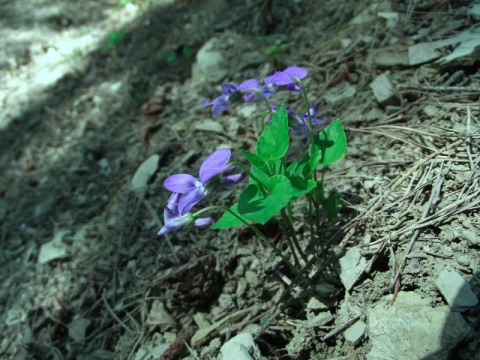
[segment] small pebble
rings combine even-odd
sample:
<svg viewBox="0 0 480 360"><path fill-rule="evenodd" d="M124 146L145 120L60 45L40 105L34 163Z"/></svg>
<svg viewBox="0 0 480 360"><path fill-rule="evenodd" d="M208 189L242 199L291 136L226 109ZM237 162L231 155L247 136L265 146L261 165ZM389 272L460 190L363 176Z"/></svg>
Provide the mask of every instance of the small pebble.
<svg viewBox="0 0 480 360"><path fill-rule="evenodd" d="M453 311L464 311L479 304L476 296L473 292L469 284L465 281L461 275L454 271L443 270L436 279L435 284L452 310Z"/></svg>
<svg viewBox="0 0 480 360"><path fill-rule="evenodd" d="M354 345L357 345L363 337L365 333L366 329L366 324L362 321L357 321L344 332L344 336L346 341Z"/></svg>
<svg viewBox="0 0 480 360"><path fill-rule="evenodd" d="M460 238L467 240L470 244L475 245L476 245L480 244L480 238L477 233L473 230L469 229L464 229L466 230L461 231Z"/></svg>
<svg viewBox="0 0 480 360"><path fill-rule="evenodd" d="M458 264L462 266L469 267L470 263L470 258L466 255L462 254L457 256L456 255L455 259Z"/></svg>

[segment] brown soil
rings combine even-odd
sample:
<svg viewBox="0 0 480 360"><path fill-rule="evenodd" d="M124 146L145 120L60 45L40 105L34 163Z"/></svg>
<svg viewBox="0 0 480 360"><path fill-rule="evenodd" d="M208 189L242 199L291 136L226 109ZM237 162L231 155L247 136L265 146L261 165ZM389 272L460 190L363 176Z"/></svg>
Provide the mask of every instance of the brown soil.
<svg viewBox="0 0 480 360"><path fill-rule="evenodd" d="M459 273L477 296L480 292L479 143L478 126L480 81L478 51L451 61L438 61L456 50L459 41L437 47L435 57L416 64L409 63L408 52L416 44L425 44L414 51L432 54L428 44L454 37L472 28L479 16L470 14L467 1L352 1L274 0L269 8L269 1L194 0L8 1L0 1L0 215L2 251L0 255L0 359L222 359L218 349L241 330L252 333L264 359L376 359L370 352L376 345L368 311L381 303L388 306L409 291L420 295L432 309L448 304L434 282L445 268ZM221 83L264 77L293 64L307 67L309 99L317 105L317 117L330 121L339 117L348 135L347 155L327 171L325 181L328 193L339 193L345 204L335 220L322 220L324 230L313 244L304 221L304 203L295 204L294 215L301 243L312 260L298 276L292 275L271 249L245 228L220 231L198 228L183 229L166 238L157 238L168 193L162 185L166 177L177 172L196 174L203 158L218 147L231 147L234 159L241 159L239 149L254 149L261 107L253 104L235 108L215 118L200 103L218 96ZM480 353L480 308L478 304L460 312L468 329L477 329L450 350L451 359L472 359ZM365 264L348 292L341 281L341 258L352 248L358 249ZM214 79L203 71L196 54L210 40L223 59ZM392 98L380 103L370 85L383 73L394 86ZM158 155L142 189L132 189L132 180L140 165L154 154ZM229 205L235 202L243 184L209 198L207 203ZM367 326L358 342L352 343L344 332L358 320ZM284 240L273 221L262 229L282 247ZM295 108L302 100L293 93L280 98ZM198 330L217 324L199 338ZM331 318L315 324L321 313ZM408 342L409 332L396 335Z"/></svg>

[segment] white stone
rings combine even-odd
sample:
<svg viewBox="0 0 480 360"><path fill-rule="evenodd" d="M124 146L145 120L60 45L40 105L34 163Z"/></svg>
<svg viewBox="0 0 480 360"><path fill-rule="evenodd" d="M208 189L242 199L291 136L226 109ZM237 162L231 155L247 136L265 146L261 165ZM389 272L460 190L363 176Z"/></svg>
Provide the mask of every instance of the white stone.
<svg viewBox="0 0 480 360"><path fill-rule="evenodd" d="M382 73L381 75L377 76L374 80L370 85L373 91L375 97L377 101L381 106L385 107L388 105L400 105L401 102L397 92L392 82L391 82L387 73Z"/></svg>
<svg viewBox="0 0 480 360"><path fill-rule="evenodd" d="M309 315L307 315L307 327L314 327L323 326L330 322L334 319L333 315L331 313L327 311L328 312L322 312L315 316Z"/></svg>
<svg viewBox="0 0 480 360"><path fill-rule="evenodd" d="M478 304L478 299L471 289L470 285L465 281L461 275L454 271L443 270L436 279L435 284L452 310L453 311L464 311Z"/></svg>
<svg viewBox="0 0 480 360"><path fill-rule="evenodd" d="M225 60L221 53L216 50L219 40L216 38L212 38L203 45L197 53L196 64L198 68L203 74L208 81L214 83L221 81L226 75L227 71L224 66Z"/></svg>
<svg viewBox="0 0 480 360"><path fill-rule="evenodd" d="M54 238L50 241L41 245L38 258L38 263L43 264L47 263L51 261L64 258L68 256L68 245L63 242L63 237L70 232L69 231L63 230L57 232Z"/></svg>
<svg viewBox="0 0 480 360"><path fill-rule="evenodd" d="M379 17L386 20L387 28L393 28L397 26L400 18L400 16L398 12L383 12L381 11L377 13L378 17Z"/></svg>
<svg viewBox="0 0 480 360"><path fill-rule="evenodd" d="M91 323L91 320L84 318L78 318L74 320L68 325L68 331L69 337L73 339L76 342L82 342L85 340L86 332L88 327Z"/></svg>
<svg viewBox="0 0 480 360"><path fill-rule="evenodd" d="M342 82L342 83L328 90L328 91L324 96L325 101L332 106L344 103L355 96L357 91L355 86L348 84L350 83Z"/></svg>
<svg viewBox="0 0 480 360"><path fill-rule="evenodd" d="M474 245L479 245L480 243L480 237L478 233L472 229L462 229L458 231L460 232L459 236L462 240L464 239L468 241L470 243Z"/></svg>
<svg viewBox="0 0 480 360"><path fill-rule="evenodd" d="M366 266L366 259L362 256L359 247L351 247L346 253L339 261L341 269L340 276L341 281L347 291L351 289L355 283L357 279L364 270Z"/></svg>
<svg viewBox="0 0 480 360"><path fill-rule="evenodd" d="M204 120L199 122L195 124L194 128L197 130L210 132L214 132L222 134L226 133L222 125L218 121L214 121L210 119L206 119Z"/></svg>
<svg viewBox="0 0 480 360"><path fill-rule="evenodd" d="M252 271L248 271L248 269L245 273L245 278L247 282L251 287L255 287L259 285L260 283L260 281L256 273Z"/></svg>
<svg viewBox="0 0 480 360"><path fill-rule="evenodd" d="M392 295L383 296L367 313L369 338L373 349L365 356L369 360L402 359L422 359L433 358L437 360L448 359L449 351L454 348L457 344L468 336L471 330L459 313L451 312L448 306L431 307L428 300L413 292L399 292L394 304L390 305Z"/></svg>
<svg viewBox="0 0 480 360"><path fill-rule="evenodd" d="M478 51L480 51L480 28L476 27L473 27L468 30L454 36L451 40L456 43L460 43L454 50L454 51L443 57L437 61L438 64L445 65L449 64L452 65L457 65L472 66L478 59Z"/></svg>
<svg viewBox="0 0 480 360"><path fill-rule="evenodd" d="M140 165L136 171L131 181L132 186L133 190L144 188L147 184L153 174L157 171L159 164L159 155L153 154Z"/></svg>
<svg viewBox="0 0 480 360"><path fill-rule="evenodd" d="M354 345L357 345L363 337L365 333L366 328L366 324L362 321L357 321L343 332L346 341Z"/></svg>
<svg viewBox="0 0 480 360"><path fill-rule="evenodd" d="M228 341L221 347L220 352L222 356L221 360L261 360L261 354L259 349L253 340L253 336L249 333L240 333Z"/></svg>

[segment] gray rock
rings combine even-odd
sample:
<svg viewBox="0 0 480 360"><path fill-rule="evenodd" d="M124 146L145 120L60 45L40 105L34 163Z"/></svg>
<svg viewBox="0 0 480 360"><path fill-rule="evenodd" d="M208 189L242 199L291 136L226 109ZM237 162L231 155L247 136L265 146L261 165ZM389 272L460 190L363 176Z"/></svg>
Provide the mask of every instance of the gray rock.
<svg viewBox="0 0 480 360"><path fill-rule="evenodd" d="M340 278L342 283L348 292L353 286L358 278L364 270L366 266L366 259L362 256L359 247L351 247L346 253L339 261L341 269L340 272Z"/></svg>
<svg viewBox="0 0 480 360"><path fill-rule="evenodd" d="M415 44L409 47L408 52L409 65L413 66L431 62L441 57L441 53L437 49L445 43L435 42L431 42L429 43L421 43Z"/></svg>
<svg viewBox="0 0 480 360"><path fill-rule="evenodd" d="M367 360L402 359L420 359L433 358L439 360L448 358L449 351L470 334L471 330L459 313L451 312L448 306L431 307L428 302L419 295L413 292L400 292L394 304L390 306L391 295L385 296L374 306L368 312L368 329L372 350L366 355Z"/></svg>
<svg viewBox="0 0 480 360"><path fill-rule="evenodd" d="M377 101L381 106L385 107L389 105L400 106L401 102L400 98L393 84L390 80L387 73L382 73L381 75L377 76L374 80L370 85L373 91L375 97Z"/></svg>
<svg viewBox="0 0 480 360"><path fill-rule="evenodd" d="M219 39L215 38L212 38L201 47L197 54L196 61L196 65L198 69L205 77L209 82L216 83L222 80L227 74L227 70L225 67L225 60L222 54L216 49L221 48L221 44L219 44Z"/></svg>
<svg viewBox="0 0 480 360"><path fill-rule="evenodd" d="M323 326L328 323L332 321L334 319L333 315L329 312L322 312L315 316L310 315L312 314L307 315L307 319L306 324L307 322L307 327L314 327Z"/></svg>
<svg viewBox="0 0 480 360"><path fill-rule="evenodd" d="M450 39L452 43L458 44L454 50L447 55L438 60L437 63L443 66L448 65L455 65L472 66L478 59L478 52L480 48L480 28L472 26L470 29L456 35Z"/></svg>
<svg viewBox="0 0 480 360"><path fill-rule="evenodd" d="M252 271L247 270L245 273L245 278L247 282L251 287L255 287L259 285L260 283L260 281L256 273Z"/></svg>
<svg viewBox="0 0 480 360"><path fill-rule="evenodd" d="M328 90L328 91L324 96L325 101L331 106L338 105L344 103L355 96L357 91L355 86L354 86L344 82Z"/></svg>
<svg viewBox="0 0 480 360"><path fill-rule="evenodd" d="M468 267L470 264L470 257L467 255L463 254L459 254L455 256L454 257L455 261L460 265L466 267Z"/></svg>
<svg viewBox="0 0 480 360"><path fill-rule="evenodd" d="M463 241L463 239L467 240L470 244L475 245L479 245L480 243L480 238L476 231L475 231L472 229L461 229L460 232L459 236Z"/></svg>
<svg viewBox="0 0 480 360"><path fill-rule="evenodd" d="M357 321L351 326L345 330L343 334L346 341L352 344L353 345L357 345L361 340L364 336L366 329L366 324L362 321Z"/></svg>
<svg viewBox="0 0 480 360"><path fill-rule="evenodd" d="M452 310L453 311L464 311L478 304L478 299L471 289L470 285L465 281L461 275L454 271L444 270L439 275L435 282L435 284L445 299Z"/></svg>
<svg viewBox="0 0 480 360"><path fill-rule="evenodd" d="M409 66L408 51L407 45L400 44L396 44L392 46L379 49L374 49L370 50L367 59L367 63L383 68L390 68L394 66Z"/></svg>
<svg viewBox="0 0 480 360"><path fill-rule="evenodd" d="M221 347L220 352L222 356L221 360L261 360L261 354L259 349L255 343L251 334L249 333L240 333L228 341Z"/></svg>
<svg viewBox="0 0 480 360"><path fill-rule="evenodd" d="M153 174L157 171L159 164L159 160L160 158L158 154L153 154L140 165L136 171L131 181L132 189L137 190L145 187Z"/></svg>
<svg viewBox="0 0 480 360"><path fill-rule="evenodd" d="M197 54L196 61L192 68L192 80L201 82L206 80L212 83L217 83L223 80L227 77L234 77L247 68L265 63L268 59L268 55L261 50L267 43L258 42L249 37L228 33L230 34L221 34L216 36L209 40L202 46Z"/></svg>

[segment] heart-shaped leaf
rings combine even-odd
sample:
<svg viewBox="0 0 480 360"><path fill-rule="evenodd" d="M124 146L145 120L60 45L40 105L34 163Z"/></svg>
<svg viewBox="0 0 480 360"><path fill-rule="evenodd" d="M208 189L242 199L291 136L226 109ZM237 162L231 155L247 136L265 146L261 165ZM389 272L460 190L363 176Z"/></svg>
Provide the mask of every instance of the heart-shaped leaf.
<svg viewBox="0 0 480 360"><path fill-rule="evenodd" d="M256 145L256 152L259 158L268 163L274 163L285 155L289 146L289 139L288 116L284 104L282 104L276 111L269 123L265 128L259 138Z"/></svg>
<svg viewBox="0 0 480 360"><path fill-rule="evenodd" d="M294 161L289 165L287 169L287 173L292 176L302 174L306 178L310 178L319 163L321 155L321 151L316 148L313 156L306 153L298 159Z"/></svg>
<svg viewBox="0 0 480 360"><path fill-rule="evenodd" d="M289 177L292 187L292 198L297 198L302 196L308 193L313 189L316 187L316 181L312 180L307 180L302 177L294 175Z"/></svg>
<svg viewBox="0 0 480 360"><path fill-rule="evenodd" d="M241 217L241 216L238 212L238 204L239 203L235 204L228 209L231 210L226 212L212 225L211 229L222 229L229 228L243 224L244 224L238 217L234 216L231 212L232 212Z"/></svg>
<svg viewBox="0 0 480 360"><path fill-rule="evenodd" d="M238 211L241 216L256 223L264 224L274 216L289 203L292 198L293 190L292 186L287 177L280 175L276 175L269 178L266 184L268 191L268 195L263 191L258 184L250 184L240 196L238 204Z"/></svg>
<svg viewBox="0 0 480 360"><path fill-rule="evenodd" d="M321 131L316 139L316 145L321 151L324 154L319 163L321 165L327 166L335 162L341 158L345 152L347 145L346 137L341 124L338 119L334 121L322 131Z"/></svg>

